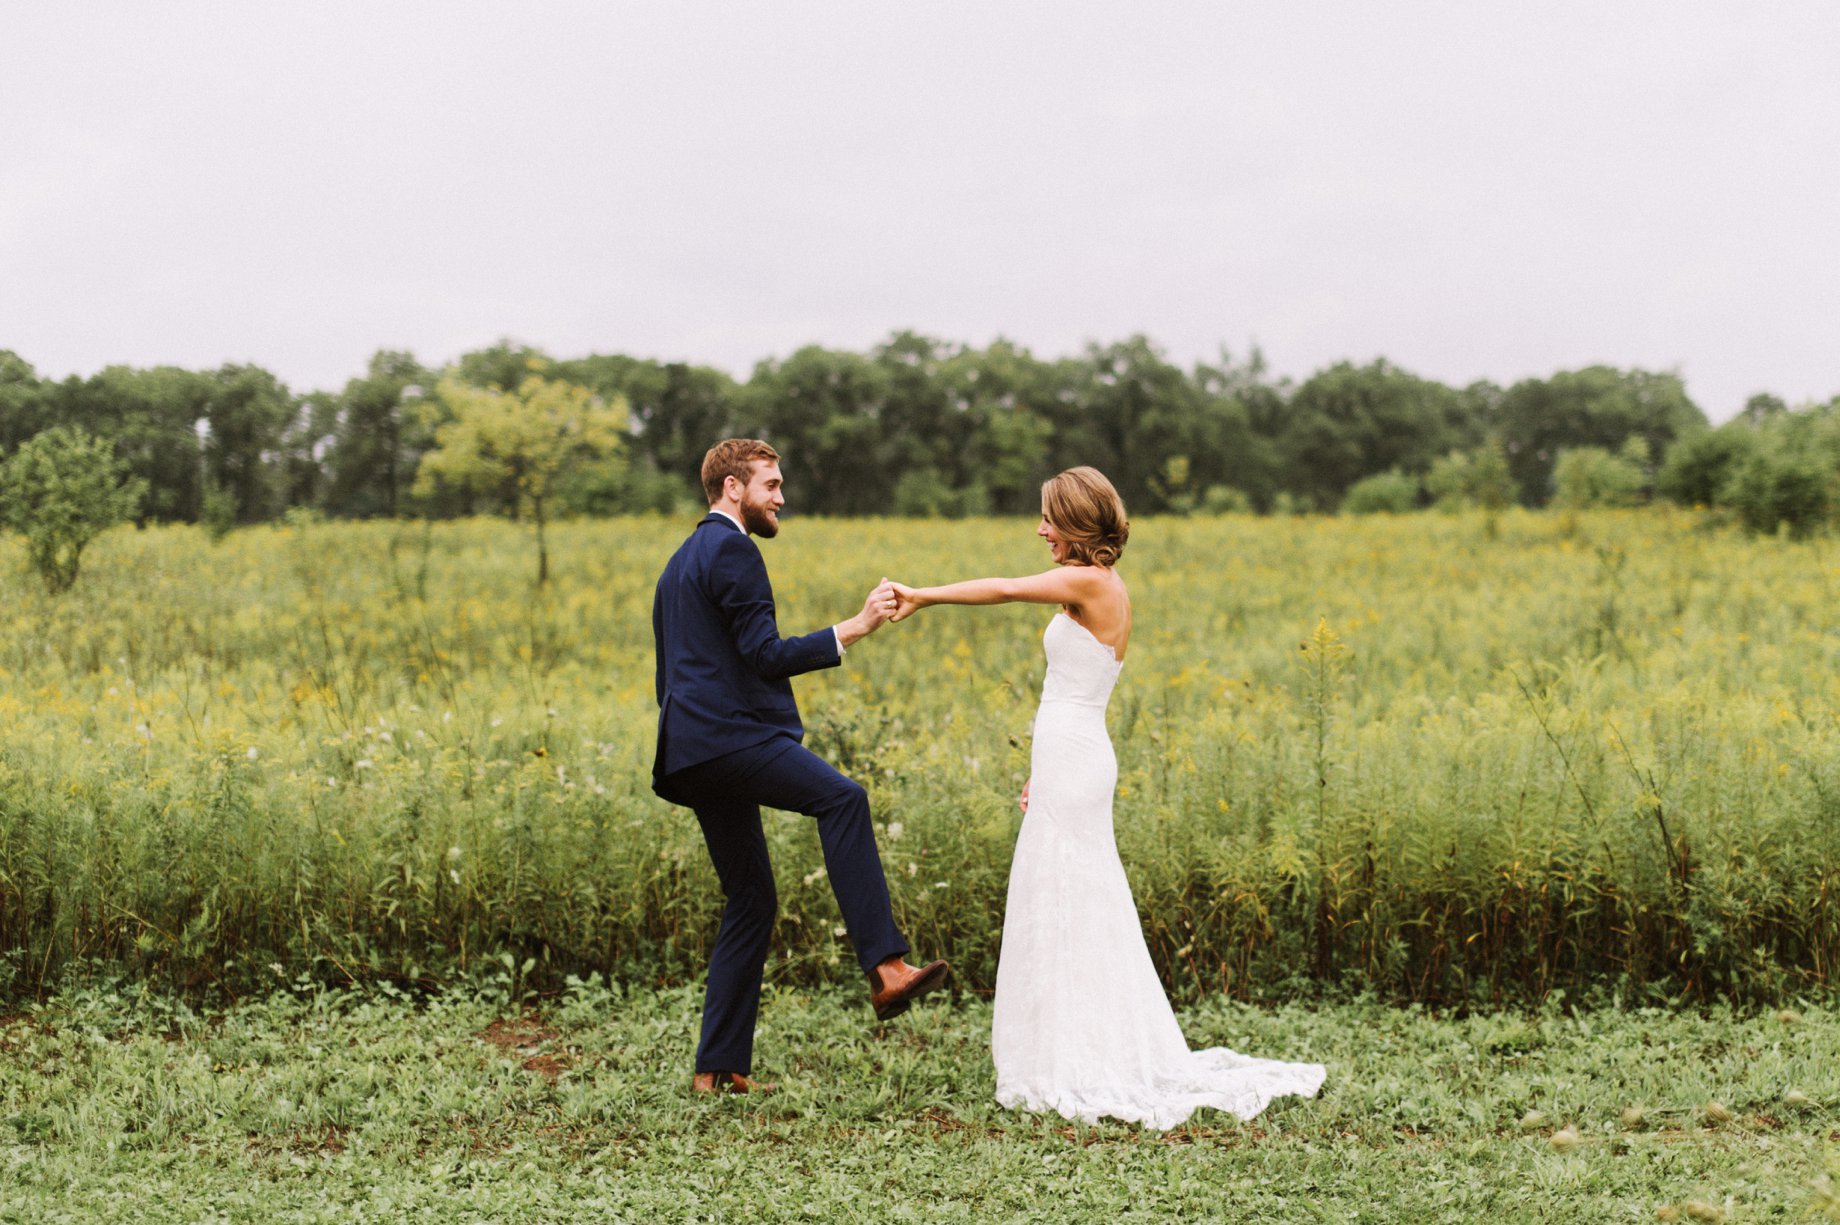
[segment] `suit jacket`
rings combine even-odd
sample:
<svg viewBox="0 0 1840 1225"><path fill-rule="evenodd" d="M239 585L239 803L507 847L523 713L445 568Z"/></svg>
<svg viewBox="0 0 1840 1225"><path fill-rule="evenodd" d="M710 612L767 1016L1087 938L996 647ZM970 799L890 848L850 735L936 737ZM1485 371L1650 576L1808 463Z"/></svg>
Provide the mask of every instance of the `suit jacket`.
<svg viewBox="0 0 1840 1225"><path fill-rule="evenodd" d="M749 535L724 515L711 511L666 565L655 590L653 621L656 649L656 693L660 709L654 781L680 770L781 736L801 741L804 732L789 677L841 663L839 644L831 627L795 638L780 638L771 587L760 550Z"/></svg>

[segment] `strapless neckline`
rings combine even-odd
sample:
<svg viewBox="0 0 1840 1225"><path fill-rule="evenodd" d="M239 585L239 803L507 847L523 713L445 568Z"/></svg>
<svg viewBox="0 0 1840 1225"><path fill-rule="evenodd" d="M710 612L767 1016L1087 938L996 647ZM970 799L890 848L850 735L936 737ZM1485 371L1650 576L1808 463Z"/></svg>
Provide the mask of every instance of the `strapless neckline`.
<svg viewBox="0 0 1840 1225"><path fill-rule="evenodd" d="M1067 621L1081 631L1090 642L1106 652L1116 666L1122 667L1123 660L1117 656L1116 649L1098 640L1091 630L1063 611L1059 611L1054 615Z"/></svg>

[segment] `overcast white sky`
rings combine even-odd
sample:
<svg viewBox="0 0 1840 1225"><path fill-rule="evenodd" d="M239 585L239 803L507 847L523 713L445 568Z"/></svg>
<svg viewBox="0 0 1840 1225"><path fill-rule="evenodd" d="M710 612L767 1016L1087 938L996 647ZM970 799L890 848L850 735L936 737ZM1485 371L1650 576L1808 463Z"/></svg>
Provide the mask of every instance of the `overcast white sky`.
<svg viewBox="0 0 1840 1225"><path fill-rule="evenodd" d="M737 373L810 342L862 350L901 327L980 345L1004 335L1050 357L1143 331L1183 365L1260 344L1276 372L1300 378L1335 360L1380 357L1446 382L1511 381L1599 362L1677 371L1714 420L1766 389L1796 402L1840 394L1840 3L1790 3L1103 3L537 3L0 3L0 343L56 378L112 365L262 363L299 390L342 386L382 346L437 364L507 335L563 356L612 351L714 364Z"/></svg>

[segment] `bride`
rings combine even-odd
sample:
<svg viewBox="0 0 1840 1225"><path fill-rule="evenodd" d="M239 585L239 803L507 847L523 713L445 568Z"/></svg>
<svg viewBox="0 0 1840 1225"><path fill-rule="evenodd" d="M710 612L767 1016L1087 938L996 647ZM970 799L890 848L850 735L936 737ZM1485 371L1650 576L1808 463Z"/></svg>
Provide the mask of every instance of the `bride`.
<svg viewBox="0 0 1840 1225"><path fill-rule="evenodd" d="M1250 1120L1278 1095L1316 1093L1325 1077L1323 1065L1255 1059L1221 1047L1190 1052L1152 965L1113 834L1112 800L1117 767L1105 723L1105 708L1121 668L1132 625L1129 595L1115 567L1130 531L1122 501L1111 483L1094 468L1078 466L1045 482L1038 535L1047 543L1055 568L1028 578L984 578L929 589L893 584L899 602L894 621L934 604L990 605L1017 601L1061 605L1043 636L1048 667L1034 728L1030 779L1019 798L1024 818L1012 865L997 978L992 1039L998 1102L1007 1107L1051 1111L1090 1123L1104 1116L1166 1129L1181 1124L1199 1107L1212 1106Z"/></svg>

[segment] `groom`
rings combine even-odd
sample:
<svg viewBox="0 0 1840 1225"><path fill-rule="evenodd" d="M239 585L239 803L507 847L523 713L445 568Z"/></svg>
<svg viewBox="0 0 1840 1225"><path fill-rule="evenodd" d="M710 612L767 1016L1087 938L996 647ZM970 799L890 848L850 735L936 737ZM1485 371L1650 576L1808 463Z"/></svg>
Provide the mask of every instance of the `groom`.
<svg viewBox="0 0 1840 1225"><path fill-rule="evenodd" d="M766 566L751 536L774 537L784 499L777 452L761 440L729 439L709 449L700 474L711 510L672 557L657 584L653 612L660 711L653 788L662 798L694 809L727 901L711 957L693 1090L741 1093L773 1089L750 1079L753 1037L768 943L778 901L759 811L761 805L815 816L828 874L858 960L871 983L871 1004L879 1020L904 1013L915 998L944 984L949 968L943 960L915 968L903 960L910 947L895 925L863 788L802 747L803 729L788 678L839 664L846 649L888 620L896 604L886 579L870 595L858 614L834 626L795 638L780 638Z"/></svg>

